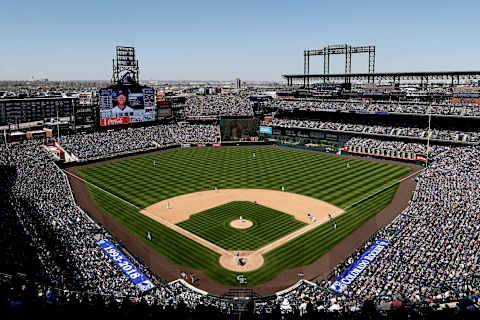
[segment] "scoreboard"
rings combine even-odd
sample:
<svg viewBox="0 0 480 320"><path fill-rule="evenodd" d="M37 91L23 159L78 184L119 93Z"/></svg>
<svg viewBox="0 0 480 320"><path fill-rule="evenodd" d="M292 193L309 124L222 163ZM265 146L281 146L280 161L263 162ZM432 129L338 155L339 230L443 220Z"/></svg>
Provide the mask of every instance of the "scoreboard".
<svg viewBox="0 0 480 320"><path fill-rule="evenodd" d="M101 89L99 93L100 125L105 126L127 124L152 121L155 121L156 113L156 103L155 90L152 88L136 86L123 86L114 88Z"/></svg>

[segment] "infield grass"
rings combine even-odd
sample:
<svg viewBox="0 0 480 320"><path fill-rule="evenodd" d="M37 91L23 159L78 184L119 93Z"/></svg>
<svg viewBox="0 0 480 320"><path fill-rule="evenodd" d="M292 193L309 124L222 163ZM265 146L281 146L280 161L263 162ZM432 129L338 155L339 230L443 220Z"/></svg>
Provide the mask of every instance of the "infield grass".
<svg viewBox="0 0 480 320"><path fill-rule="evenodd" d="M235 201L193 215L187 220L177 224L179 226L227 250L241 250L254 251L274 241L283 237L307 224L297 220L291 215L266 207L246 201ZM231 221L239 219L240 215L244 219L252 221L253 225L247 229L236 229L230 226Z"/></svg>
<svg viewBox="0 0 480 320"><path fill-rule="evenodd" d="M86 180L140 207L145 207L168 198L193 192L211 190L216 186L220 189L227 188L254 188L279 190L283 184L287 191L314 197L343 208L391 184L412 170L404 166L354 159L350 160L350 169L346 168L347 159L328 155L284 149L263 148L230 148L180 149L147 156L79 169L78 173ZM328 222L271 251L264 255L264 265L259 269L246 274L249 286L269 281L283 270L312 263L390 203L396 191L395 186L349 209L337 219L337 230L333 229L332 223ZM90 185L89 190L96 204L115 218L140 238L144 240L147 230L152 233L153 239L147 243L173 263L201 270L218 282L229 285L237 285L236 274L221 267L218 261L220 255L139 213L138 209ZM157 166L152 166L155 159ZM257 157L251 156L254 151Z"/></svg>

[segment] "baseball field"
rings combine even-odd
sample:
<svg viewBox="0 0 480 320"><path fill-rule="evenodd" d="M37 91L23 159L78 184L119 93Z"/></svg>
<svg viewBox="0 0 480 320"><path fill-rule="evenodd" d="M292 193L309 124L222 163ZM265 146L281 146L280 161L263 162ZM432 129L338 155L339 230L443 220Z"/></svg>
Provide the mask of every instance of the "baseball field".
<svg viewBox="0 0 480 320"><path fill-rule="evenodd" d="M267 282L283 271L312 263L389 204L395 194L397 187L390 188L352 207L350 205L390 185L409 172L411 168L399 165L355 159L350 159L322 154L269 147L246 148L209 148L179 149L141 157L85 167L77 170L77 174L89 182L88 190L97 205L171 262L184 267L200 270L219 283L234 286L239 285L235 275L242 274L247 277L249 286ZM219 262L222 255L232 253L236 250L255 252L262 255L262 261L253 271L243 272L229 268ZM240 216L251 224L247 228L231 227ZM307 211L317 218L317 222L310 222L307 218ZM147 232L151 232L152 240L144 239ZM252 201L258 195L258 203ZM331 212L334 218L326 218Z"/></svg>

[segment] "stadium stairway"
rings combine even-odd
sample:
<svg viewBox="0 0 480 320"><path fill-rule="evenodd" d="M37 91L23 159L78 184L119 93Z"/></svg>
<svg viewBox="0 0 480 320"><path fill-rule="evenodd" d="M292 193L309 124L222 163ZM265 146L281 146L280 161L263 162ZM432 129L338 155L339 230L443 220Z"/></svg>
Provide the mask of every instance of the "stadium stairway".
<svg viewBox="0 0 480 320"><path fill-rule="evenodd" d="M227 299L231 299L233 302L233 308L232 313L237 314L243 313L249 311L249 306L255 298L257 298L260 296L252 289L242 288L230 289L223 297Z"/></svg>

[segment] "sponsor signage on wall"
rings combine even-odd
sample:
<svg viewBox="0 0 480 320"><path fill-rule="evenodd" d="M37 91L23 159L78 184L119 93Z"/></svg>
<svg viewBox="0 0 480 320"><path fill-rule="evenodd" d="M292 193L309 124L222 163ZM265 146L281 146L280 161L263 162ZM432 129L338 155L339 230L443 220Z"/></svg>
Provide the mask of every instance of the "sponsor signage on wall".
<svg viewBox="0 0 480 320"><path fill-rule="evenodd" d="M107 239L102 239L97 241L97 243L106 254L122 271L142 292L145 292L156 287L154 283L149 279L127 258L125 256L114 244Z"/></svg>
<svg viewBox="0 0 480 320"><path fill-rule="evenodd" d="M330 289L338 293L343 293L350 285L375 259L388 245L389 241L381 239L378 239L367 251L346 270L335 280L329 288Z"/></svg>

